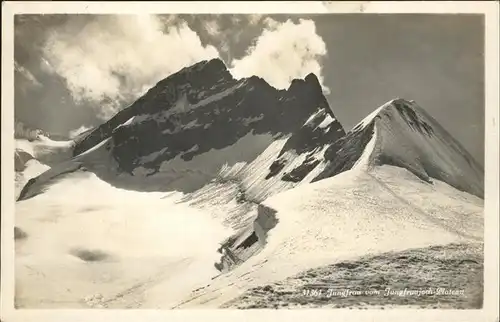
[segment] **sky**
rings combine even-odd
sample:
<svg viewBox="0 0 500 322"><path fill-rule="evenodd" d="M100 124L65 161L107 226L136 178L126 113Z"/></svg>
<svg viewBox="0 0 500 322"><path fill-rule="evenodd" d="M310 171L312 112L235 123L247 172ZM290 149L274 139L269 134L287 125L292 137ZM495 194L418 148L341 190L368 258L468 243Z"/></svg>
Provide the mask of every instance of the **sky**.
<svg viewBox="0 0 500 322"><path fill-rule="evenodd" d="M221 57L235 78L258 75L277 88L287 88L293 78L301 78L312 72L318 76L330 106L343 127L348 130L383 103L398 97L414 100L425 109L467 149L480 163L484 165L484 18L480 15L388 14L256 15L146 15L130 16L108 15L18 15L15 20L15 117L28 126L63 135L74 135L84 129L100 124L131 103L157 82L184 67L205 59Z"/></svg>

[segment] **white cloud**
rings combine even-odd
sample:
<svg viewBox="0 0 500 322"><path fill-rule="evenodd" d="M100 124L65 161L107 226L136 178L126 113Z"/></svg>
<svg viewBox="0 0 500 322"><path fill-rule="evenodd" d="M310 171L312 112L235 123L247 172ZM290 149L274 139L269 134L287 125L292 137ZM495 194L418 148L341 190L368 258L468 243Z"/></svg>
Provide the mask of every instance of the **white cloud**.
<svg viewBox="0 0 500 322"><path fill-rule="evenodd" d="M245 26L240 28L222 29L220 22L213 16L202 24L207 32L212 36L212 42L218 44L220 48L202 44L200 36L187 25L179 16L129 15L110 15L106 16L94 16L84 25L70 20L55 30L49 37L44 46L44 55L41 60L42 70L56 73L64 79L75 100L89 102L98 107L97 114L104 119L110 118L119 108L136 99L158 81L182 68L193 64L201 60L220 57L219 50L229 61L232 74L237 78L255 75L262 77L276 88L287 88L293 78L302 78L313 71L323 83L320 60L326 53L326 47L322 38L317 34L314 22L309 20L279 22L261 15L248 15L241 21ZM263 26L263 31L256 39L254 46L248 48L246 56L230 62L233 42L250 27L257 30ZM229 34L234 41L230 42L227 38ZM233 24L237 16L232 16Z"/></svg>
<svg viewBox="0 0 500 322"><path fill-rule="evenodd" d="M166 76L201 60L218 57L220 53L212 46L203 46L198 35L184 23L172 25L164 32L165 26L159 17L151 15L121 16L97 16L76 33L71 27L71 21L50 36L44 47L45 68L50 68L65 79L67 85L76 101L84 100L105 103L100 105L102 117L112 114L122 102L136 98L147 89Z"/></svg>
<svg viewBox="0 0 500 322"><path fill-rule="evenodd" d="M279 22L269 17L268 17L263 20L263 24L269 29L275 30L273 29L275 29L279 26Z"/></svg>
<svg viewBox="0 0 500 322"><path fill-rule="evenodd" d="M79 135L91 129L93 127L88 127L83 125L78 128L69 132L69 135L70 139L74 139L75 138Z"/></svg>
<svg viewBox="0 0 500 322"><path fill-rule="evenodd" d="M267 26L262 33L257 39L255 45L247 50L247 55L240 59L233 61L231 71L234 76L238 78L247 77L254 75L264 78L271 85L280 89L288 88L292 80L296 78L303 78L310 73L315 73L322 85L325 92L329 91L323 84L323 80L320 59L327 54L326 46L323 40L316 32L316 28L314 22L310 20L301 20L296 24L289 20L283 23L278 22L267 17L263 23Z"/></svg>

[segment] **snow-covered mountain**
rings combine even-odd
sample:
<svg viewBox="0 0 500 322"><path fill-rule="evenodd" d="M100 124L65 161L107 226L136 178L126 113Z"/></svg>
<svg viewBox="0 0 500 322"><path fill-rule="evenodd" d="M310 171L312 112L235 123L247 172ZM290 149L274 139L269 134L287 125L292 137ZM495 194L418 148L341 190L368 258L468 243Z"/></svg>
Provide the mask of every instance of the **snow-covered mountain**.
<svg viewBox="0 0 500 322"><path fill-rule="evenodd" d="M250 231L238 233L228 240L226 244L237 259L244 259L243 263L235 267L232 259L225 256L220 264L234 270L222 275L196 292L178 307L195 307L202 304L214 306L238 307L236 296L242 295L241 291L260 287L260 295L263 287L272 289L271 284L292 289L300 273L330 264L360 258L367 254L385 254L439 245L479 243L483 241L483 202L482 169L458 143L414 102L396 99L383 105L358 124L343 137L326 148L322 161L313 171L316 175L309 183L272 196L260 203L257 216ZM281 306L279 298L270 296L266 301ZM321 285L327 283L321 276L311 275ZM415 116L409 121L404 112ZM243 303L248 300L242 296L238 300ZM417 120L423 130L418 130Z"/></svg>
<svg viewBox="0 0 500 322"><path fill-rule="evenodd" d="M53 136L38 129L33 129L18 121L15 121L14 135L15 141L14 161L15 169L15 191L16 199L20 194L21 190L29 180L38 176L50 168L50 167L70 158L73 150L74 142L69 140L63 141L52 139Z"/></svg>
<svg viewBox="0 0 500 322"><path fill-rule="evenodd" d="M453 243L482 242L483 170L469 153L415 102L399 99L387 102L346 133L330 109L315 74L295 80L287 90L277 90L258 77L235 80L221 60L213 59L185 68L161 81L135 102L103 124L71 141L57 142L44 138L31 142L23 150L50 168L27 182L18 198L16 228L25 234L17 243L18 299L21 306L56 305L62 301L73 307L152 307L219 306L235 298L247 289L281 280L312 268L363 255ZM57 276L61 282L52 284L29 273L33 267L47 276ZM166 297L165 289L179 289Z"/></svg>
<svg viewBox="0 0 500 322"><path fill-rule="evenodd" d="M375 132L375 138L373 150L370 156L370 164L375 165L387 164L405 168L424 181L431 183L433 179L443 181L458 189L480 197L484 196L484 170L464 148L423 109L414 102L401 99L395 99L381 106L350 131L346 136L329 147L325 153L325 159L329 161L327 166L324 170L314 181L330 177L353 167L353 163L357 161Z"/></svg>
<svg viewBox="0 0 500 322"><path fill-rule="evenodd" d="M77 142L74 152L77 156L107 139L106 146L115 162L117 173L127 173L140 178L140 186L146 180L150 189L158 191L176 190L186 192L192 192L202 187L215 176L224 164L231 166L241 162L249 163L264 151L274 140L282 140L293 134L281 153L280 157L293 149L299 154L311 152L323 143L336 140L345 134L328 105L315 75L310 74L303 80L294 80L288 90L276 90L262 79L255 77L237 80L233 78L221 60L214 59L196 64L164 79L133 104ZM189 174L180 169L185 168Z"/></svg>

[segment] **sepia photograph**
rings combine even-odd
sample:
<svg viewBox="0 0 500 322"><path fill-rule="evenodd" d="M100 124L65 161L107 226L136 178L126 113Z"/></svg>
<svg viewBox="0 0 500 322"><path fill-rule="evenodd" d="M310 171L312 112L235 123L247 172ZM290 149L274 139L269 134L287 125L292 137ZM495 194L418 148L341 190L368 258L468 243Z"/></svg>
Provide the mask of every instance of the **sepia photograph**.
<svg viewBox="0 0 500 322"><path fill-rule="evenodd" d="M226 309L241 310L350 309L483 310L485 299L485 200L499 193L486 189L488 116L486 112L486 15L478 13L370 13L360 4L356 13L168 13L21 13L13 15L12 51L13 95L12 133L2 130L2 154L13 156L12 209L13 227L1 227L12 231L14 309L154 310ZM2 178L2 221L6 214ZM6 135L13 145L5 152ZM498 124L493 131L498 146ZM2 235L2 271L4 246Z"/></svg>

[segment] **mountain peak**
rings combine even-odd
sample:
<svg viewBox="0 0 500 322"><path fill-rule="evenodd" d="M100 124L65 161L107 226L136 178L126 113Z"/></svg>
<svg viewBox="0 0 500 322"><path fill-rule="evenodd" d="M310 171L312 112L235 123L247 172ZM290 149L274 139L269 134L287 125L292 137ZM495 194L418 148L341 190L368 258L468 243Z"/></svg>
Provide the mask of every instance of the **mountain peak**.
<svg viewBox="0 0 500 322"><path fill-rule="evenodd" d="M426 135L431 135L435 132L429 120L430 116L426 115L425 111L413 100L409 100L402 98L396 98L385 104L381 110L378 114L380 118L382 111L391 109L395 109L399 115L411 129L419 132Z"/></svg>
<svg viewBox="0 0 500 322"><path fill-rule="evenodd" d="M190 84L196 86L200 86L204 83L216 83L224 81L227 82L234 82L235 80L227 68L224 62L219 58L215 58L208 60L203 60L192 65L185 67L174 73L173 73L159 81L150 91L160 90L173 84L180 86L183 84Z"/></svg>
<svg viewBox="0 0 500 322"><path fill-rule="evenodd" d="M227 67L223 61L222 59L218 58L214 58L207 61L207 65L215 66L219 67L223 69L227 69Z"/></svg>
<svg viewBox="0 0 500 322"><path fill-rule="evenodd" d="M187 67L185 67L186 70L203 71L212 72L216 71L223 72L228 71L228 69L225 63L219 58L215 58L208 60L204 60Z"/></svg>
<svg viewBox="0 0 500 322"><path fill-rule="evenodd" d="M194 70L199 70L208 67L217 67L221 69L227 69L227 68L224 62L219 58L214 58L210 59L207 59L199 61L191 65L187 66L186 66L179 71Z"/></svg>
<svg viewBox="0 0 500 322"><path fill-rule="evenodd" d="M412 109L413 107L417 106L414 100L407 100L399 97L386 102L374 110L369 114L366 117L353 127L351 131L356 131L368 126L377 118L381 117L381 114L388 113L391 109L395 108L400 110L404 108Z"/></svg>
<svg viewBox="0 0 500 322"><path fill-rule="evenodd" d="M388 102L389 103L410 103L415 101L412 100L408 100L404 98L400 97L397 97L393 99Z"/></svg>
<svg viewBox="0 0 500 322"><path fill-rule="evenodd" d="M309 74L304 77L306 78L296 78L292 80L289 87L287 91L293 92L296 91L303 90L301 89L307 88L311 89L318 90L322 93L322 88L318 78L317 77L314 73L309 73Z"/></svg>
<svg viewBox="0 0 500 322"><path fill-rule="evenodd" d="M379 109L384 109L390 107L399 106L397 105L401 106L403 105L408 107L411 108L416 105L416 102L413 100L409 100L405 98L401 97L397 97L395 98L390 100L380 106Z"/></svg>
<svg viewBox="0 0 500 322"><path fill-rule="evenodd" d="M317 76L313 73L309 73L304 79L306 83L316 86L320 87L321 89L321 85Z"/></svg>
<svg viewBox="0 0 500 322"><path fill-rule="evenodd" d="M276 89L259 76L240 79L233 78L223 61L218 58L202 61L169 76L158 83L139 99L77 142L74 151L75 156L94 147L105 139L111 138L109 149L121 172L126 172L132 175L146 171L147 175L153 177L172 162L178 159L189 161L205 154L224 149L240 144L240 140L248 140L255 141L251 148L245 143L245 156L235 156L236 162L247 161L259 155L270 143L271 137L278 137L294 136L283 152L294 150L298 154L315 151L317 143L323 145L342 136L345 132L334 116L322 91L318 78L312 73L301 79L294 79L287 90ZM210 177L204 169L205 174L192 184L186 177L186 186L181 186L182 182L173 183L172 187L186 191L191 191ZM218 157L212 158L213 168L218 170L220 165L227 161L227 157L217 152Z"/></svg>
<svg viewBox="0 0 500 322"><path fill-rule="evenodd" d="M374 140L365 163L369 167L384 165L395 166L406 169L427 183L432 183L434 179L447 183L459 190L464 191L482 198L484 194L483 177L483 171L481 167L459 142L454 139L439 123L414 101L401 98L396 98L380 106L359 123L342 138L330 146L325 153L325 157L331 164L314 181L329 177L351 169L355 166L372 139Z"/></svg>

